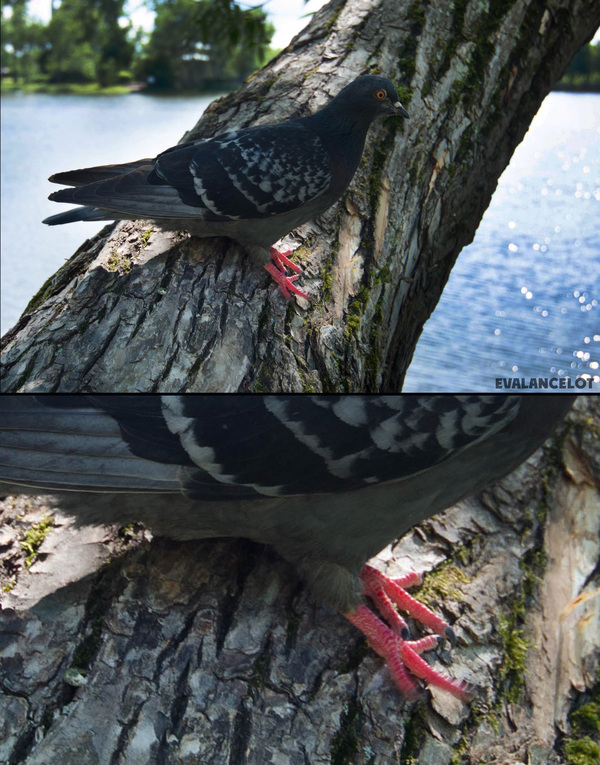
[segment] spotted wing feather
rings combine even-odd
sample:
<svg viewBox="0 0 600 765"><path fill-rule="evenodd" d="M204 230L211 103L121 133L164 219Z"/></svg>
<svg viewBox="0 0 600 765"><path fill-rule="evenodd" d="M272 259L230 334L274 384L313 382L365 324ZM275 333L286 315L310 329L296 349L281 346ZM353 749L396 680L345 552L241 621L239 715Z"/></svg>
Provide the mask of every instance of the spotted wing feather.
<svg viewBox="0 0 600 765"><path fill-rule="evenodd" d="M428 469L500 431L516 418L522 401L519 397L485 396L276 396L252 397L235 395L211 396L34 396L5 397L0 403L3 424L0 430L0 465L7 479L25 481L33 475L35 486L65 486L100 491L182 491L193 499L228 499L340 492L403 478Z"/></svg>

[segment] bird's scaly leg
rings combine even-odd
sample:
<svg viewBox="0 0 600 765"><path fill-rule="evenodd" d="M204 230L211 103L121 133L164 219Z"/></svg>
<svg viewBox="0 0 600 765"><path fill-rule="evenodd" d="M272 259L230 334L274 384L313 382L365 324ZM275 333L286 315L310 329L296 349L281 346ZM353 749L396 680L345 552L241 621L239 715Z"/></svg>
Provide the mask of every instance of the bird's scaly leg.
<svg viewBox="0 0 600 765"><path fill-rule="evenodd" d="M291 299L291 293L296 294L310 301L310 295L297 287L293 283L304 271L286 256L292 253L290 249L280 253L276 248L270 247L270 253L272 262L264 266L268 272L278 285L282 293L286 299ZM287 276L286 267L295 272L293 276Z"/></svg>
<svg viewBox="0 0 600 765"><path fill-rule="evenodd" d="M447 637L454 643L454 633L448 625L425 606L406 593L405 587L420 583L421 577L414 573L398 579L390 579L372 567L365 564L361 572L364 591L373 601L388 623L384 623L366 605L360 605L355 612L344 614L367 638L371 646L385 661L400 691L409 699L417 698L420 689L411 674L430 684L444 689L464 701L469 701L474 694L468 683L449 679L429 666L418 654L437 645L438 635ZM437 634L427 636L418 640L408 640L409 633L407 625L394 606L400 607L418 621L434 630Z"/></svg>

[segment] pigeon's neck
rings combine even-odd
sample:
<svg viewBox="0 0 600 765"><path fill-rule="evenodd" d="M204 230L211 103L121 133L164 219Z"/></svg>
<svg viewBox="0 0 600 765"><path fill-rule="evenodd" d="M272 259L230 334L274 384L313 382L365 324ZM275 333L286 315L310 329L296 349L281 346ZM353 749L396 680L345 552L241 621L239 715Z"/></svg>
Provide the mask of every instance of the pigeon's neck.
<svg viewBox="0 0 600 765"><path fill-rule="evenodd" d="M346 156L346 160L357 166L363 151L367 132L373 120L372 115L358 111L349 104L347 109L332 102L330 104L315 114L305 118L305 123L310 127L318 132L322 139L328 139L333 142L338 152L343 152Z"/></svg>
<svg viewBox="0 0 600 765"><path fill-rule="evenodd" d="M335 201L345 191L352 179L358 167L364 148L367 132L372 121L356 110L344 109L334 109L327 107L321 111L302 120L305 126L316 133L328 152L332 182L327 195Z"/></svg>

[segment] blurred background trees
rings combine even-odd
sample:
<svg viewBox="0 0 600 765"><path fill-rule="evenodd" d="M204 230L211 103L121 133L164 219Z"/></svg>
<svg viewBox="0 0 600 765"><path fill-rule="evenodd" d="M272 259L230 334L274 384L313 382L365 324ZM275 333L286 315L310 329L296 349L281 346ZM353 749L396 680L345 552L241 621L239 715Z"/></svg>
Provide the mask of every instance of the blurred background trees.
<svg viewBox="0 0 600 765"><path fill-rule="evenodd" d="M133 27L127 15L126 0L52 0L52 18L46 25L28 15L28 0L0 0L2 9L2 39L1 62L3 85L36 88L93 84L100 88L137 83L136 89L143 87L170 91L191 90L202 91L234 88L276 53L270 46L274 29L261 5L250 6L230 0L146 0L147 7L155 13L154 26L150 33ZM600 44L586 46L576 55L559 87L568 90L600 91Z"/></svg>
<svg viewBox="0 0 600 765"><path fill-rule="evenodd" d="M576 54L568 68L567 71L560 84L562 89L567 90L584 90L596 92L600 92L600 42L594 45L590 44L585 46Z"/></svg>
<svg viewBox="0 0 600 765"><path fill-rule="evenodd" d="M97 82L102 88L118 83L121 72L127 73L130 69L134 53L134 44L130 37L132 29L124 15L124 0L63 0L54 12L46 30L44 49L39 59L41 72L49 76L49 82Z"/></svg>
<svg viewBox="0 0 600 765"><path fill-rule="evenodd" d="M265 12L259 7L242 8L231 0L154 0L152 4L156 14L154 27L147 42L142 47L135 69L138 77L162 88L189 88L225 80L242 80L261 65L265 59L274 28L267 20Z"/></svg>
<svg viewBox="0 0 600 765"><path fill-rule="evenodd" d="M3 76L10 73L16 82L21 83L28 82L40 71L40 58L46 47L46 39L47 27L29 17L27 11L27 0L14 0L10 3L2 0L1 33L2 41L0 62Z"/></svg>
<svg viewBox="0 0 600 765"><path fill-rule="evenodd" d="M155 14L154 27L150 34L134 29L126 14L125 0L64 0L53 3L52 16L47 25L29 17L27 0L2 0L2 75L5 83L21 86L36 82L41 84L94 83L102 88L139 81L155 89L181 90L188 89L203 90L238 84L274 54L269 44L275 29L260 6L243 7L232 0L148 0L148 5Z"/></svg>

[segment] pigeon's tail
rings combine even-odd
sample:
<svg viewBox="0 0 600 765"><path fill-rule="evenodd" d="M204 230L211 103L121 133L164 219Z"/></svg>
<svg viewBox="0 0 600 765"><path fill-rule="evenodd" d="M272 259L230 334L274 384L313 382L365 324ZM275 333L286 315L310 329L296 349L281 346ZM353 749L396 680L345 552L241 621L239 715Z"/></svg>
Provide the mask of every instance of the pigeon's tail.
<svg viewBox="0 0 600 765"><path fill-rule="evenodd" d="M127 492L165 492L181 494L177 464L168 464L166 468L152 458L140 457L125 449L119 423L84 395L40 397L28 396L0 396L0 490L6 493L5 482L14 493L29 493L26 489L44 492L60 491ZM150 421L160 412L160 405L148 399L146 409ZM127 459L127 469L123 470L123 459ZM168 438L161 430L159 437Z"/></svg>
<svg viewBox="0 0 600 765"><path fill-rule="evenodd" d="M149 166L150 171L153 165L153 159L145 158L134 162L100 166L69 171L53 174L48 180L53 183L76 187L119 177L127 173L145 166Z"/></svg>
<svg viewBox="0 0 600 765"><path fill-rule="evenodd" d="M59 225L73 222L82 221L113 220L114 216L110 217L106 210L102 210L91 206L82 206L58 214L47 217L42 222L48 225Z"/></svg>

